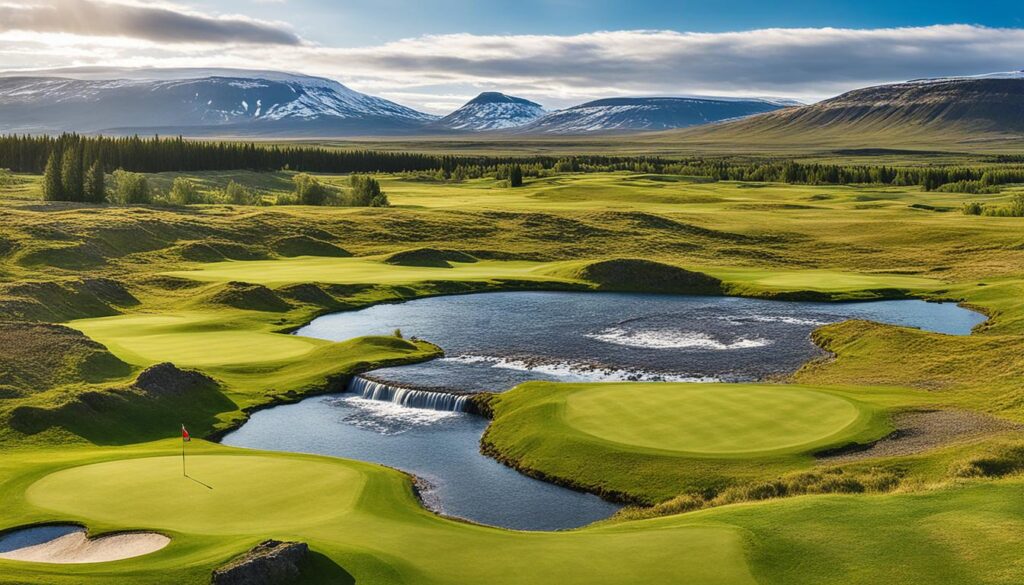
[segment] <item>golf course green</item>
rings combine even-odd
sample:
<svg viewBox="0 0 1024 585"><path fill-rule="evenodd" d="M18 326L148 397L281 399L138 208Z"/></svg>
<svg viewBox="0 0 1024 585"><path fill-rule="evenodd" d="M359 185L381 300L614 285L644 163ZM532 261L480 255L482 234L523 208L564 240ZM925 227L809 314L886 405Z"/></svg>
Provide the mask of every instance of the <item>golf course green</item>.
<svg viewBox="0 0 1024 585"><path fill-rule="evenodd" d="M763 387L703 385L678 386L659 384L655 385L602 385L571 394L566 401L564 421L567 426L600 439L634 447L696 454L753 456L788 450L806 450L816 445L839 441L851 435L846 431L860 419L871 416L867 409L841 397L800 387Z"/></svg>

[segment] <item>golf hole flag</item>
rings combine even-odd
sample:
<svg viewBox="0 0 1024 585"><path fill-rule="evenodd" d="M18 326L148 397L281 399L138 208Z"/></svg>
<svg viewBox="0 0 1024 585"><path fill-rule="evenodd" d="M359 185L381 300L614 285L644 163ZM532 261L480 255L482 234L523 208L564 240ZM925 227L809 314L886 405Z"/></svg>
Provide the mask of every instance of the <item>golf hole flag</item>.
<svg viewBox="0 0 1024 585"><path fill-rule="evenodd" d="M181 428L182 435L182 439L185 443L190 441L190 435L184 425L182 425Z"/></svg>

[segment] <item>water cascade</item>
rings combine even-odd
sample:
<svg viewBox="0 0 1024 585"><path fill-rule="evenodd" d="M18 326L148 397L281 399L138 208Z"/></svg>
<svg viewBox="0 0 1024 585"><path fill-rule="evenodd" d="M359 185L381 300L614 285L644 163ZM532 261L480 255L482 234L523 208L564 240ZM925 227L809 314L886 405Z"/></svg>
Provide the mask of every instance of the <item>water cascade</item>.
<svg viewBox="0 0 1024 585"><path fill-rule="evenodd" d="M468 412L469 401L467 396L442 392L408 389L389 385L356 376L351 379L346 388L347 392L353 393L366 399L391 402L407 407L443 411Z"/></svg>

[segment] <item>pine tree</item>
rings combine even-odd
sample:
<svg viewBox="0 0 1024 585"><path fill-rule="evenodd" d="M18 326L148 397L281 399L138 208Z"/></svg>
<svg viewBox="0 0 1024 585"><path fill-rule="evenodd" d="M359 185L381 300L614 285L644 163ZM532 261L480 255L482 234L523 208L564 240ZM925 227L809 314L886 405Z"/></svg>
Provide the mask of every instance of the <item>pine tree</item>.
<svg viewBox="0 0 1024 585"><path fill-rule="evenodd" d="M64 151L61 169L61 180L64 199L70 201L84 201L83 186L83 175L81 149L76 145Z"/></svg>
<svg viewBox="0 0 1024 585"><path fill-rule="evenodd" d="M84 200L90 202L97 203L101 203L105 201L105 179L102 165L99 160L95 160L89 168L85 176L84 183Z"/></svg>
<svg viewBox="0 0 1024 585"><path fill-rule="evenodd" d="M64 199L62 186L59 157L57 152L53 151L50 155L45 168L42 184L44 199L51 201L59 201Z"/></svg>
<svg viewBox="0 0 1024 585"><path fill-rule="evenodd" d="M511 166L509 174L509 183L511 187L519 187L523 185L523 175L522 168L517 164Z"/></svg>

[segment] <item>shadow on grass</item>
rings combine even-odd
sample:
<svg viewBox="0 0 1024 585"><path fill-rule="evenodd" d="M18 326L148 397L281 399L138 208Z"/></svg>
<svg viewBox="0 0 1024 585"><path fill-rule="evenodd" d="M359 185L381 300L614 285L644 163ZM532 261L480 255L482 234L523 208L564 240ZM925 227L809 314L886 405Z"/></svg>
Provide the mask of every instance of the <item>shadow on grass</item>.
<svg viewBox="0 0 1024 585"><path fill-rule="evenodd" d="M347 571L330 558L318 552L311 551L302 569L302 583L340 585L350 585L356 582L354 577Z"/></svg>

